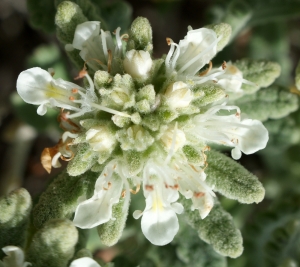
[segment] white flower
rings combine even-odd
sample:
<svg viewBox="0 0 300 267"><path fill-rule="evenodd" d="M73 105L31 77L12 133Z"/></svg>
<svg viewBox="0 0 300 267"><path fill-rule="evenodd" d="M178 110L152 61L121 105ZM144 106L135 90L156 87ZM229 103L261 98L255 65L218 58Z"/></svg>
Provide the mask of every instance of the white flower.
<svg viewBox="0 0 300 267"><path fill-rule="evenodd" d="M230 63L227 63L226 66L225 71L222 75L218 76L217 82L220 85L224 88L226 92L232 93L243 93L243 91L241 88L242 84L245 80L243 79L243 75L241 71L236 67Z"/></svg>
<svg viewBox="0 0 300 267"><path fill-rule="evenodd" d="M146 206L144 211L135 211L133 215L136 220L143 215L141 223L143 233L148 240L155 245L165 245L171 242L179 229L179 225L176 213L181 214L183 211L183 206L179 203L175 202L178 200L179 196L177 189L178 186L176 182L172 177L174 177L174 171L170 168L151 159L144 165L143 176L143 189L146 200Z"/></svg>
<svg viewBox="0 0 300 267"><path fill-rule="evenodd" d="M40 105L37 111L38 115L44 115L47 110L47 106L58 107L63 108L74 111L80 111L80 106L73 101L77 99L80 94L75 94L72 92L80 92L84 95L85 89L73 83L65 81L61 79L56 80L52 78L51 74L41 68L35 67L21 72L17 80L17 91L24 101L31 104Z"/></svg>
<svg viewBox="0 0 300 267"><path fill-rule="evenodd" d="M73 261L72 260L70 267L101 267L96 261L88 257L85 257L77 259Z"/></svg>
<svg viewBox="0 0 300 267"><path fill-rule="evenodd" d="M73 43L66 45L66 50L70 51L74 48L80 50L81 50L79 54L89 67L95 71L102 69L106 71L111 72L113 69L115 74L120 68L114 59L118 57L122 57L122 41L120 35L120 28L116 28L116 44L115 44L110 32L101 30L101 35L100 32L100 22L94 21L90 21L77 25L74 36Z"/></svg>
<svg viewBox="0 0 300 267"><path fill-rule="evenodd" d="M131 50L127 52L126 52L124 61L123 62L125 72L132 76L134 78L145 79L147 78L152 66L152 60L150 55L148 51L139 50L139 51L135 50Z"/></svg>
<svg viewBox="0 0 300 267"><path fill-rule="evenodd" d="M37 110L38 115L44 115L47 111L47 107L57 107L76 112L65 116L68 118L72 118L77 117L94 110L102 110L114 114L127 117L131 117L129 115L98 104L98 99L95 93L93 81L85 70L81 71L80 75L88 80L89 88L85 89L73 83L65 81L61 79L54 79L51 74L41 68L35 67L21 72L17 80L17 90L22 99L26 102L31 104L40 105Z"/></svg>
<svg viewBox="0 0 300 267"><path fill-rule="evenodd" d="M188 85L180 81L178 81L168 86L164 95L167 97L167 102L170 107L174 109L179 108L183 108L189 106L190 102L193 100L193 95L191 91L188 87Z"/></svg>
<svg viewBox="0 0 300 267"><path fill-rule="evenodd" d="M218 106L214 106L203 114L196 115L193 119L195 127L188 131L192 134L197 137L206 141L234 147L232 150L232 157L238 160L241 156L241 152L247 154L251 154L261 149L265 148L268 140L268 131L259 120L245 119L241 120L239 107L220 105ZM216 115L217 112L222 110L236 110L236 114L226 115Z"/></svg>
<svg viewBox="0 0 300 267"><path fill-rule="evenodd" d="M8 256L4 257L3 261L0 261L0 267L24 267L31 266L31 263L27 262L25 262L25 259L23 250L18 247L14 246L7 246L3 248L2 247L3 252Z"/></svg>
<svg viewBox="0 0 300 267"><path fill-rule="evenodd" d="M204 28L199 28L201 29L187 31L188 32L184 39L180 41L178 45L174 43L171 39L166 39L171 46L170 50L167 56L165 61L167 70L169 72L176 70L178 74L183 75L194 75L206 64L216 55L218 39L216 33L212 30Z"/></svg>
<svg viewBox="0 0 300 267"><path fill-rule="evenodd" d="M85 229L88 228L92 228L107 222L112 219L112 206L119 202L123 188L124 182L126 187L127 183L123 176L118 163L117 160L113 160L108 163L99 177L96 182L95 186L94 195L89 199L83 201L77 206L73 222L77 227ZM128 201L126 205L125 206L130 202ZM118 173L115 171L118 170Z"/></svg>

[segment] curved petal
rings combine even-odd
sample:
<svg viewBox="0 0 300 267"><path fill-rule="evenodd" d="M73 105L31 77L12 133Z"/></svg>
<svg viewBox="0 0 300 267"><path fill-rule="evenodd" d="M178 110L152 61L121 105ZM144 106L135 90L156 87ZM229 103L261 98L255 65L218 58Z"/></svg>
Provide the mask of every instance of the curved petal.
<svg viewBox="0 0 300 267"><path fill-rule="evenodd" d="M80 50L83 48L83 44L92 36L94 36L99 35L100 29L100 22L96 21L88 21L81 24L77 25L72 45L73 45L73 47Z"/></svg>
<svg viewBox="0 0 300 267"><path fill-rule="evenodd" d="M4 266L10 266L19 267L23 267L24 264L28 264L25 262L24 261L25 257L24 256L24 252L19 247L13 246L7 246L3 248L2 247L3 252L8 256L3 259Z"/></svg>
<svg viewBox="0 0 300 267"><path fill-rule="evenodd" d="M19 74L17 81L17 89L18 93L25 102L32 104L40 104L49 100L45 93L45 88L51 87L51 82L53 79L51 75L46 71L38 67L36 67L24 71Z"/></svg>
<svg viewBox="0 0 300 267"><path fill-rule="evenodd" d="M101 267L96 261L88 257L82 257L84 258L80 258L73 261L72 262L70 266L71 267Z"/></svg>
<svg viewBox="0 0 300 267"><path fill-rule="evenodd" d="M176 213L171 206L165 207L161 206L159 200L155 200L152 208L144 211L143 216L141 221L142 231L146 237L152 244L162 246L167 244L171 242L174 238L179 229L179 225ZM149 201L149 198L146 200Z"/></svg>
<svg viewBox="0 0 300 267"><path fill-rule="evenodd" d="M244 125L249 126L248 128L241 128L239 131L240 136L238 146L243 153L247 154L251 154L266 147L266 145L268 141L268 132L267 130L261 122L257 120L248 119L244 119L241 123Z"/></svg>

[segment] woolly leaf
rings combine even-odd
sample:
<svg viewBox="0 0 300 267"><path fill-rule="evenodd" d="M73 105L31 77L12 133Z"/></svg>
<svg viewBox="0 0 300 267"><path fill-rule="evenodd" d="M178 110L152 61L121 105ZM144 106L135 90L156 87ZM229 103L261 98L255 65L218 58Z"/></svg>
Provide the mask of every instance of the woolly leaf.
<svg viewBox="0 0 300 267"><path fill-rule="evenodd" d="M74 158L70 161L67 167L67 171L69 175L73 176L77 176L82 174L84 173L91 168L96 161L97 159L95 152L91 149L89 144L87 143L82 143L78 145L76 154Z"/></svg>
<svg viewBox="0 0 300 267"><path fill-rule="evenodd" d="M238 0L234 0L236 1L231 1L222 20L222 22L229 24L232 28L231 40L233 40L239 33L247 24L251 18L252 14L252 10L250 5L244 1Z"/></svg>
<svg viewBox="0 0 300 267"><path fill-rule="evenodd" d="M42 30L46 32L54 32L55 28L54 19L56 10L54 5L53 0L42 0L44 1L36 0L28 0L27 3L27 7L29 15L30 23L34 28Z"/></svg>
<svg viewBox="0 0 300 267"><path fill-rule="evenodd" d="M20 247L24 246L26 241L27 233L29 222L29 217L32 205L31 198L29 194L25 189L21 188L12 192L8 195L1 198L0 199L0 247L2 248L9 245L19 246ZM0 254L1 259L4 255L1 249Z"/></svg>
<svg viewBox="0 0 300 267"><path fill-rule="evenodd" d="M112 217L116 219L112 219L106 223L102 224L97 227L98 233L101 241L104 245L111 246L117 243L121 236L123 232L125 225L128 213L129 205L129 199L126 199L126 195L125 198L121 198L117 204L113 205L112 212Z"/></svg>
<svg viewBox="0 0 300 267"><path fill-rule="evenodd" d="M235 101L235 104L240 107L243 113L247 115L248 117L262 121L269 119L277 119L282 118L286 116L290 113L297 110L299 105L298 96L292 93L284 87L276 85L269 86L271 87L260 90L256 93L250 96L246 95L239 99Z"/></svg>
<svg viewBox="0 0 300 267"><path fill-rule="evenodd" d="M192 103L196 106L205 106L214 102L220 100L224 98L226 94L224 89L220 86L219 85L212 82L208 82L200 85L198 85L193 88L193 92L196 98L196 100Z"/></svg>
<svg viewBox="0 0 300 267"><path fill-rule="evenodd" d="M207 184L214 188L215 191L219 192L225 196L231 199L235 199L242 203L247 203L247 204L255 202L257 203L262 201L264 197L265 191L262 185L259 181L257 177L252 174L248 171L241 165L223 154L216 151L206 151L208 158L207 157L208 166L205 171L207 175L207 179L206 180Z"/></svg>
<svg viewBox="0 0 300 267"><path fill-rule="evenodd" d="M188 222L198 233L201 239L209 244L213 247L215 251L224 256L228 256L232 258L235 258L241 255L243 251L243 242L242 237L240 232L234 225L231 215L224 210L219 203L215 203L213 208L205 219L201 219L200 215L198 210L191 211L191 200L181 197L180 201L183 205L185 209L185 215Z"/></svg>
<svg viewBox="0 0 300 267"><path fill-rule="evenodd" d="M49 219L64 218L71 219L74 212L78 204L78 198L82 196L86 197L86 198L90 197L93 192L95 181L98 175L97 173L88 172L80 176L69 176L65 171L55 178L53 182L49 185L45 192L42 193L37 204L33 210L33 222L36 228L41 228Z"/></svg>
<svg viewBox="0 0 300 267"><path fill-rule="evenodd" d="M255 92L262 87L266 87L272 84L277 77L279 77L281 70L280 65L274 62L269 61L259 60L242 59L237 61L233 63L243 74L243 78L249 81L254 83L256 85L242 84L242 88L246 94L251 94Z"/></svg>
<svg viewBox="0 0 300 267"><path fill-rule="evenodd" d="M67 220L59 219L55 219L57 220L52 220L46 223L43 228L38 231L34 236L29 248L27 252L27 259L34 267L65 267L73 256L74 252L74 248L77 242L78 238L78 233L76 228L73 223Z"/></svg>
<svg viewBox="0 0 300 267"><path fill-rule="evenodd" d="M218 38L221 37L221 38L218 43L217 47L217 51L221 51L228 43L230 39L232 31L232 27L229 24L225 23L222 23L218 24L213 24L206 26L205 27L205 28L212 29L216 34Z"/></svg>

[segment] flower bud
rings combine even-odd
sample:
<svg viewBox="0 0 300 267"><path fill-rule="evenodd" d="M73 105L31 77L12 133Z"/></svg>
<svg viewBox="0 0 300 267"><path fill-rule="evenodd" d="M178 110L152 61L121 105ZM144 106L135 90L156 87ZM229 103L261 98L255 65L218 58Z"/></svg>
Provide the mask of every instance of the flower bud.
<svg viewBox="0 0 300 267"><path fill-rule="evenodd" d="M104 152L107 151L111 152L114 148L117 142L117 141L114 135L110 129L104 125L100 125L92 128L87 131L86 136L86 140L87 140L94 151Z"/></svg>
<svg viewBox="0 0 300 267"><path fill-rule="evenodd" d="M172 84L168 87L165 93L165 95L167 98L168 105L172 108L176 109L177 108L183 108L188 106L192 100L193 96L191 91L188 87L188 85L180 81Z"/></svg>
<svg viewBox="0 0 300 267"><path fill-rule="evenodd" d="M186 142L186 138L184 133L182 130L176 129L172 127L169 127L164 133L161 138L162 143L163 143L167 150L168 150L172 149L173 143L174 142L174 148L173 148L175 152L180 148L182 148ZM175 133L175 137L174 135L174 131L176 131ZM173 141L173 138L174 139L176 140Z"/></svg>
<svg viewBox="0 0 300 267"><path fill-rule="evenodd" d="M139 78L146 79L151 69L152 65L152 61L151 57L149 53L141 50L137 51L135 50L131 50L126 53L125 58L123 62L125 71L129 74L134 78Z"/></svg>

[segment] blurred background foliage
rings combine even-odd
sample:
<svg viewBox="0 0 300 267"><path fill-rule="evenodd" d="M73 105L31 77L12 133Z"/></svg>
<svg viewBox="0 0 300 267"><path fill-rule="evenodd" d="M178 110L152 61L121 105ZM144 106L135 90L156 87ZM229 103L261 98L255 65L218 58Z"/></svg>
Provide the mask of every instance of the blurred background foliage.
<svg viewBox="0 0 300 267"><path fill-rule="evenodd" d="M113 260L116 266L147 266L252 267L296 267L300 265L300 112L289 110L286 117L277 119L276 113L280 108L280 101L288 101L283 97L279 96L282 89L294 93L296 99L300 94L295 85L295 70L300 58L300 0L236 0L229 1L213 0L209 1L199 0L160 0L145 1L72 0L81 7L85 16L90 20L100 20L102 28L113 31L119 25L125 33L134 17L143 16L148 18L153 28L154 57L159 57L170 49L164 40L167 36L177 42L185 36L188 24L195 29L212 23L227 22L233 27L232 41L213 61L214 64L246 58L271 60L280 63L282 73L273 86L277 99L276 105L267 97L269 88L264 88L252 96L254 105L243 104L243 100L239 99L240 106L254 116L258 104L269 109L271 114L262 119L270 134L270 139L266 149L254 155L241 157L240 163L259 178L266 188L266 199L257 205L242 205L235 201L219 197L222 205L233 217L236 225L241 229L244 240L244 253L237 259L228 259L216 253L212 248L197 237L197 233L182 221L182 227L172 244L162 247L152 246L141 234L139 222L129 216L123 237L117 245L109 248L100 245L97 234L90 230L87 246L101 263ZM49 176L42 167L39 158L43 148L53 146L58 140L60 131L56 122L57 112L53 111L42 117L36 115L36 107L23 103L15 92L15 84L18 74L24 69L35 66L46 69L55 68L55 76L70 80L77 75L78 70L73 67L55 36L54 19L57 5L63 0L0 0L0 116L1 130L0 151L1 155L0 196L5 194L16 188L25 187L33 197L38 197L49 182L60 170L56 170ZM138 194L132 202L130 215L136 209L141 209ZM294 105L290 101L287 106Z"/></svg>

